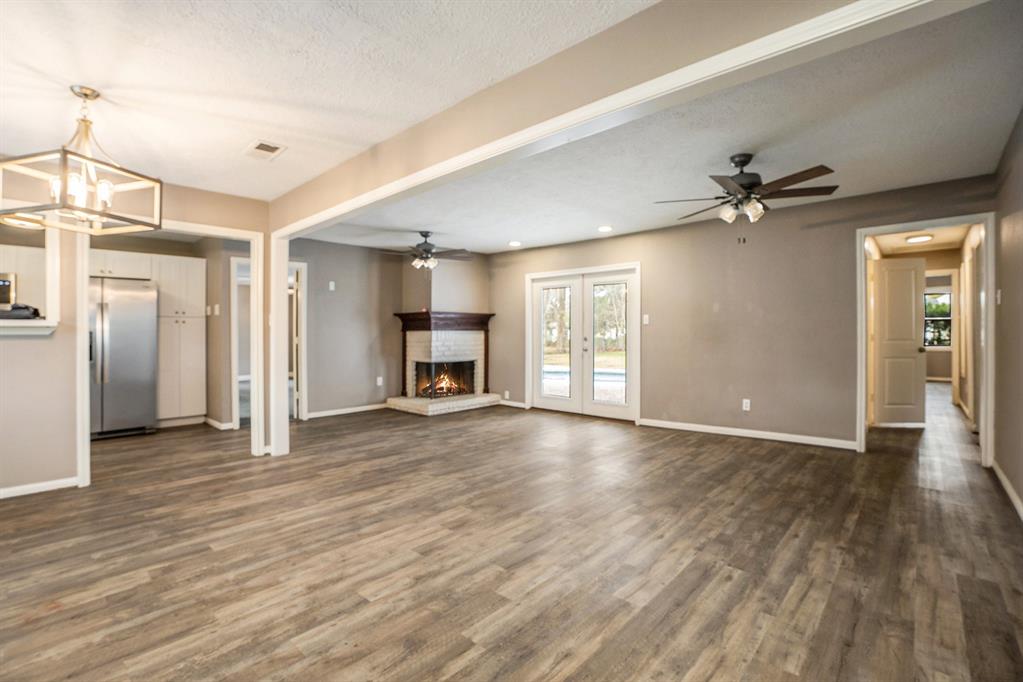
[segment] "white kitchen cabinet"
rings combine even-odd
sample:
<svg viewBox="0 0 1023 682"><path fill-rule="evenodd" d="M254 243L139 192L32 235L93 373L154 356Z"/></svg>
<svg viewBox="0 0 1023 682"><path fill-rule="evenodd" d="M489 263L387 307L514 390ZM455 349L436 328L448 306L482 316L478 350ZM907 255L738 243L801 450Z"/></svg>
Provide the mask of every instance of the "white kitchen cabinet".
<svg viewBox="0 0 1023 682"><path fill-rule="evenodd" d="M147 280L152 278L152 261L154 257L149 254L132 252L98 249L91 249L89 256L89 272L92 277L110 277Z"/></svg>
<svg viewBox="0 0 1023 682"><path fill-rule="evenodd" d="M167 317L158 317L158 362L157 385L157 420L180 418L181 370L180 359L181 355L179 325L179 319Z"/></svg>
<svg viewBox="0 0 1023 682"><path fill-rule="evenodd" d="M204 317L206 305L206 259L180 256L153 255L153 278L159 290L159 315L166 317Z"/></svg>
<svg viewBox="0 0 1023 682"><path fill-rule="evenodd" d="M181 416L206 415L206 318L185 318L180 321L179 329L180 345L180 405Z"/></svg>
<svg viewBox="0 0 1023 682"><path fill-rule="evenodd" d="M157 403L157 418L163 420L206 415L206 322L205 318L159 317Z"/></svg>

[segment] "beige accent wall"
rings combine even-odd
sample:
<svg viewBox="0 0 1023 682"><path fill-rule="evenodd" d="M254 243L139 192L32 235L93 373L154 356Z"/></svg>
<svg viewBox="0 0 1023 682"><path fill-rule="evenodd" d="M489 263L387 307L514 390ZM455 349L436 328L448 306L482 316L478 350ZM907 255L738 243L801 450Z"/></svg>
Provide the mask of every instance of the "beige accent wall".
<svg viewBox="0 0 1023 682"><path fill-rule="evenodd" d="M60 239L61 263L61 321L52 336L36 337L0 337L0 488L5 488L72 477L76 476L76 393L75 388L76 334L80 321L76 319L75 283L75 234L63 233Z"/></svg>
<svg viewBox="0 0 1023 682"><path fill-rule="evenodd" d="M951 269L957 269L962 261L962 255L960 248L923 252L910 252L883 256L886 258L924 258L926 262L926 266L927 270Z"/></svg>
<svg viewBox="0 0 1023 682"><path fill-rule="evenodd" d="M1002 158L998 171L998 190L996 208L998 217L997 286L1001 291L1002 301L997 308L996 329L996 369L995 460L1018 495L1023 495L1023 391L1023 113L1021 113Z"/></svg>
<svg viewBox="0 0 1023 682"><path fill-rule="evenodd" d="M760 223L752 226L744 221L731 225L715 220L661 230L554 247L491 255L491 311L496 313L491 325L491 390L510 391L512 401L524 401L524 275L530 273L639 261L642 268L642 312L650 315L650 324L642 327L642 417L646 418L852 440L856 430L856 315L855 232L856 228L982 212L993 208L994 177L988 176L774 210ZM752 399L752 412L743 414L740 409L741 398ZM740 232L749 240L744 246L735 241Z"/></svg>
<svg viewBox="0 0 1023 682"><path fill-rule="evenodd" d="M298 239L291 242L290 259L308 263L307 367L309 378L309 412L316 412L381 403L388 397L399 394L401 379L401 326L394 314L400 311L402 304L402 266L407 267L403 259L366 248ZM376 386L376 376L383 376L384 386ZM335 291L329 291L329 281L335 281Z"/></svg>
<svg viewBox="0 0 1023 682"><path fill-rule="evenodd" d="M455 156L659 76L848 4L851 0L779 0L742 3L741 10L735 3L700 0L663 1L580 43L482 91L354 157L274 200L270 207L270 229L276 229ZM692 89L687 95L694 97L740 82L751 75L738 73Z"/></svg>

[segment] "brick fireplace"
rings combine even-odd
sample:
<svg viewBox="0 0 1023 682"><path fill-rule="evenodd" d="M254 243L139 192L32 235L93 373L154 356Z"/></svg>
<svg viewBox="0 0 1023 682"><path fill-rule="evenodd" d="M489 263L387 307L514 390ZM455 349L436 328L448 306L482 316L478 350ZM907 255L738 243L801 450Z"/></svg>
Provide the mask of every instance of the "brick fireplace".
<svg viewBox="0 0 1023 682"><path fill-rule="evenodd" d="M403 396L387 399L387 406L399 410L427 416L488 406L501 402L498 395L489 393L489 321L493 313L464 313L432 311L395 314L402 322L403 374L402 378Z"/></svg>

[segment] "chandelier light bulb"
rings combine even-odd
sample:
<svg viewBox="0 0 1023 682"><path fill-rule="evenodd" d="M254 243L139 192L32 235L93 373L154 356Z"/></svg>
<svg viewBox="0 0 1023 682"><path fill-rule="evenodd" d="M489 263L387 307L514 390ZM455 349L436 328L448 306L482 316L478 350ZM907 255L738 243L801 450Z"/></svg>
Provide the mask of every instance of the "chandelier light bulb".
<svg viewBox="0 0 1023 682"><path fill-rule="evenodd" d="M113 203L114 185L107 179L97 181L96 188L97 207L101 210L107 210L111 208Z"/></svg>
<svg viewBox="0 0 1023 682"><path fill-rule="evenodd" d="M433 257L429 257L425 262L425 266L431 270L435 268L438 264L438 260Z"/></svg>
<svg viewBox="0 0 1023 682"><path fill-rule="evenodd" d="M424 260L418 257L412 261L412 266L416 269L420 269L426 264Z"/></svg>
<svg viewBox="0 0 1023 682"><path fill-rule="evenodd" d="M85 180L81 174L77 173L70 173L68 176L68 185L67 192L74 205L82 208L86 207L88 190Z"/></svg>

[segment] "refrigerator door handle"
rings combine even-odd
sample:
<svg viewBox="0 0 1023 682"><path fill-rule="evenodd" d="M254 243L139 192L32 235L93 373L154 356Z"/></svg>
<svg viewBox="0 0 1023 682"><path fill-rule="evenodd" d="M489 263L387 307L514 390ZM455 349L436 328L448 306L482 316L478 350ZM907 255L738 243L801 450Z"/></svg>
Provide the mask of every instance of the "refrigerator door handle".
<svg viewBox="0 0 1023 682"><path fill-rule="evenodd" d="M101 304L102 315L103 335L102 379L102 383L108 384L110 380L110 324L109 313L110 305L107 301Z"/></svg>

